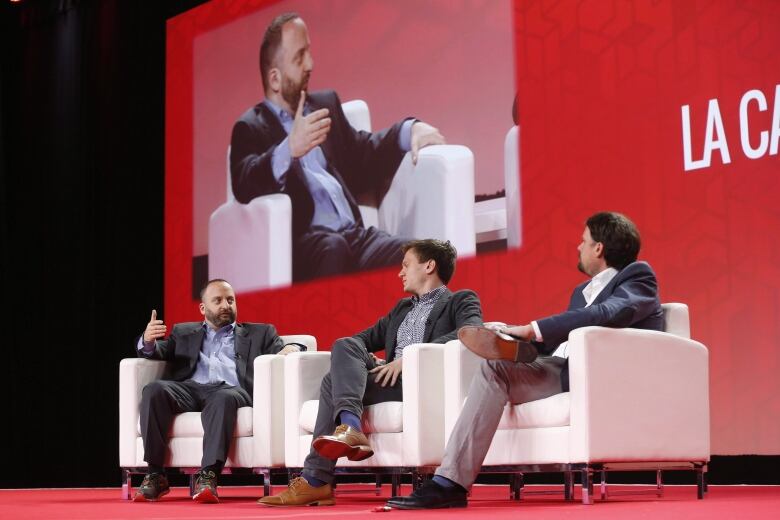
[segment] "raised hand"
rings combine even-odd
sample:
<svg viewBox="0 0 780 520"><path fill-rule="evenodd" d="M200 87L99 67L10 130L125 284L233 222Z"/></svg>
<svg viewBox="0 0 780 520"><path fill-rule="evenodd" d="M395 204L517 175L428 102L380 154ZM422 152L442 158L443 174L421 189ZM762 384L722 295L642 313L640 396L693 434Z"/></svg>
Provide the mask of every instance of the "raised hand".
<svg viewBox="0 0 780 520"><path fill-rule="evenodd" d="M411 132L411 145L412 161L416 166L419 150L427 146L434 145L441 145L446 144L445 139L438 129L428 124L421 121L417 121L412 125Z"/></svg>
<svg viewBox="0 0 780 520"><path fill-rule="evenodd" d="M327 108L320 109L304 116L303 111L306 95L306 91L302 91L291 130L289 136L289 146L292 157L297 158L301 157L317 146L324 142L327 137L331 124L331 118L328 117L329 113Z"/></svg>
<svg viewBox="0 0 780 520"><path fill-rule="evenodd" d="M151 316L149 323L148 323L143 335L143 341L147 344L164 337L167 331L167 328L162 320L158 320L156 310L152 309Z"/></svg>

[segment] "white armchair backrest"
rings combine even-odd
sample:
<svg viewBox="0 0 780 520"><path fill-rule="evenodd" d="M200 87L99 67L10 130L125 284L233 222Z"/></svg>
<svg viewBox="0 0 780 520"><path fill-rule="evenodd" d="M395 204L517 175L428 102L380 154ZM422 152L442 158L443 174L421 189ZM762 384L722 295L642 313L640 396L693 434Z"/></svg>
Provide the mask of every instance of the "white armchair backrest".
<svg viewBox="0 0 780 520"><path fill-rule="evenodd" d="M507 242L508 248L518 248L522 243L522 237L521 220L522 214L521 210L520 183L519 175L520 169L519 135L519 126L513 126L507 133L504 144L504 163Z"/></svg>
<svg viewBox="0 0 780 520"><path fill-rule="evenodd" d="M690 326L688 305L680 303L664 303L662 307L664 314L664 320L665 322L664 331L690 340Z"/></svg>
<svg viewBox="0 0 780 520"><path fill-rule="evenodd" d="M230 162L230 155L231 149L230 144L227 149L226 160L226 175L227 197L227 202L230 202L236 199L235 198L232 189L231 175Z"/></svg>
<svg viewBox="0 0 780 520"><path fill-rule="evenodd" d="M371 122L369 109L365 101L361 100L353 100L342 104L342 109L348 121L352 127L359 131L371 132Z"/></svg>

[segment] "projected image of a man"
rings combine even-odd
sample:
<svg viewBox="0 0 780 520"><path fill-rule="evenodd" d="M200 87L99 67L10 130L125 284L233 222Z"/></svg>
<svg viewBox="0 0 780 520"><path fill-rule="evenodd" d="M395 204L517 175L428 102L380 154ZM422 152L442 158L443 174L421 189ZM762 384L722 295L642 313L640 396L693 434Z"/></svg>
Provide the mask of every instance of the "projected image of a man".
<svg viewBox="0 0 780 520"><path fill-rule="evenodd" d="M293 218L293 277L296 281L398 264L401 260L400 246L412 237L394 236L363 223L355 197L367 195L381 200L406 153L411 152L414 163L421 148L446 142L437 129L409 116L385 130L373 133L358 131L351 127L341 107L341 101L334 91L308 92L308 85L314 66L308 30L303 20L296 13L286 13L274 19L265 31L260 52L260 64L265 100L245 112L233 126L230 161L232 187L238 202L249 203L256 197L274 193L285 193L291 198Z"/></svg>

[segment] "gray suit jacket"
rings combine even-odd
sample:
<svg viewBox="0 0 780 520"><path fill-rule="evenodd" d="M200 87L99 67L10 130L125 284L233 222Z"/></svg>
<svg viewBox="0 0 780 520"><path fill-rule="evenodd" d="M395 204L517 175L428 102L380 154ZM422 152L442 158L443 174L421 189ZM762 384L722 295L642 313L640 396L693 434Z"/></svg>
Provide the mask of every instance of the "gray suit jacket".
<svg viewBox="0 0 780 520"><path fill-rule="evenodd" d="M170 335L166 340L157 340L154 354L148 358L168 361L170 364L166 379L183 381L191 377L195 370L205 335L202 322L187 322L174 325ZM274 326L269 324L240 323L236 325L235 340L236 365L239 384L251 397L253 393L253 362L258 355L278 353L284 346ZM134 349L139 357L145 357L138 350Z"/></svg>
<svg viewBox="0 0 780 520"><path fill-rule="evenodd" d="M643 261L636 261L623 268L599 294L592 304L587 307L583 292L589 281L583 282L573 291L567 311L537 321L544 343L535 343L542 354L550 354L563 342L568 340L569 333L575 329L587 326L600 326L616 328L634 328L664 331L664 318L659 299L656 276L649 264ZM562 373L563 390L568 392L568 361Z"/></svg>
<svg viewBox="0 0 780 520"><path fill-rule="evenodd" d="M423 342L430 343L444 343L457 338L457 330L464 325L482 325L481 305L477 294L470 290L461 290L454 293L447 290L436 302L427 320L423 338ZM375 325L352 337L359 342L370 352L374 352L385 349L387 362L392 361L394 356L398 329L412 307L412 297L401 299L389 313L378 320Z"/></svg>

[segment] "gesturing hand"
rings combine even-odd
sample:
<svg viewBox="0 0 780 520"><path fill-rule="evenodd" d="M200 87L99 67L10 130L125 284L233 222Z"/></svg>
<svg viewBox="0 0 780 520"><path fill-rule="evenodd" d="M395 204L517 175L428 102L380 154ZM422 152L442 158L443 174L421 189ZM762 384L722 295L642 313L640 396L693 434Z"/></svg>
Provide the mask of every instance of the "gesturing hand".
<svg viewBox="0 0 780 520"><path fill-rule="evenodd" d="M382 387L386 387L389 381L390 386L394 386L402 371L402 358L398 358L389 363L375 367L368 372L372 374L376 373L375 382L380 383Z"/></svg>
<svg viewBox="0 0 780 520"><path fill-rule="evenodd" d="M143 334L143 341L147 344L165 336L167 328L162 320L158 320L156 310L152 310L150 320Z"/></svg>
<svg viewBox="0 0 780 520"><path fill-rule="evenodd" d="M412 161L416 166L419 150L427 146L434 145L441 145L446 144L445 139L438 129L428 124L421 121L417 121L412 125L411 132L411 145Z"/></svg>
<svg viewBox="0 0 780 520"><path fill-rule="evenodd" d="M327 108L320 109L304 116L303 111L306 95L306 91L301 91L300 100L296 112L293 124L289 136L289 146L292 157L297 158L301 157L317 146L324 142L330 129L331 124L331 120L328 116L329 112Z"/></svg>

